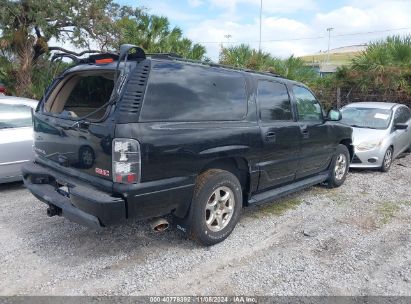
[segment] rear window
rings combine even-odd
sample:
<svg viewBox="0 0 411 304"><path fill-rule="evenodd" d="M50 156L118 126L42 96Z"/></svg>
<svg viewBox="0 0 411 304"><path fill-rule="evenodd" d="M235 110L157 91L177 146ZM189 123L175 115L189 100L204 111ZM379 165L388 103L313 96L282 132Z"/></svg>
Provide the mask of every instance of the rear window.
<svg viewBox="0 0 411 304"><path fill-rule="evenodd" d="M141 114L140 121L201 121L224 120L240 120L245 117L247 110L247 106L245 90L245 80L241 73L237 72L227 71L220 68L214 68L171 62L161 62L153 65L149 78L149 84L146 92Z"/></svg>
<svg viewBox="0 0 411 304"><path fill-rule="evenodd" d="M91 71L87 72L83 72L67 75L55 88L46 101L44 109L47 112L58 115L64 118L74 119L78 119L91 113L109 101L114 85L114 72L110 71L106 72L98 71ZM105 107L90 117L92 119L99 119L104 115L106 108Z"/></svg>
<svg viewBox="0 0 411 304"><path fill-rule="evenodd" d="M31 107L23 105L18 105L0 104L0 129L14 128L27 127L32 126Z"/></svg>
<svg viewBox="0 0 411 304"><path fill-rule="evenodd" d="M291 104L289 96L288 91L285 85L280 83L268 81L263 81L259 80L258 83L258 99L260 110L260 119L264 122L269 122L278 120L283 121L292 120Z"/></svg>

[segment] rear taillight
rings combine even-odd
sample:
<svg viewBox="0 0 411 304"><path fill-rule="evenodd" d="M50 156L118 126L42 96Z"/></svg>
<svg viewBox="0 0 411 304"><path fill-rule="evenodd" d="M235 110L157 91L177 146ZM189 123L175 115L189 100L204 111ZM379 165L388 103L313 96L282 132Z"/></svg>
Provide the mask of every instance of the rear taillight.
<svg viewBox="0 0 411 304"><path fill-rule="evenodd" d="M141 165L140 146L138 141L131 139L118 138L113 140L112 157L112 163L113 181L119 183L129 184L138 183L140 180L141 169Z"/></svg>

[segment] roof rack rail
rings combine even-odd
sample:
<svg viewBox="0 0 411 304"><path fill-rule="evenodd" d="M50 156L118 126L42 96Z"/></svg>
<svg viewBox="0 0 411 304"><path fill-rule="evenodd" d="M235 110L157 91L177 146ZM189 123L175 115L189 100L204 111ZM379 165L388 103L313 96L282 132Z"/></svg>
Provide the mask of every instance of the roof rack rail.
<svg viewBox="0 0 411 304"><path fill-rule="evenodd" d="M145 58L145 54L144 50L137 46L126 44L121 45L119 53L99 51L100 50L86 50L78 53L61 48L56 49L62 52L56 53L52 56L51 61L53 61L59 58L64 58L64 57L72 59L76 64L83 64L95 62L95 60L107 58L111 58L114 60L119 60L120 57L124 57L127 55L129 59L136 58ZM129 54L130 49L134 49L134 53ZM88 57L80 58L86 54L90 54Z"/></svg>
<svg viewBox="0 0 411 304"><path fill-rule="evenodd" d="M55 53L51 58L52 63L55 59L61 58L65 58L63 57L69 58L76 62L76 63L80 63L80 62L85 59L79 58L86 54L100 54L103 52L96 50L89 50L83 51L79 53L67 50L62 48L60 48L56 49L60 51L59 53Z"/></svg>
<svg viewBox="0 0 411 304"><path fill-rule="evenodd" d="M159 58L159 57L164 58L178 58L183 59L183 57L175 53L169 52L171 53L146 53L147 57L148 56Z"/></svg>
<svg viewBox="0 0 411 304"><path fill-rule="evenodd" d="M210 62L203 61L184 58L180 56L175 57L175 54L171 53L156 53L154 54L147 54L147 56L151 56L153 58L157 58L174 60L183 62L194 63L208 66L212 67L216 67L233 70L246 72L258 74L266 76L276 77L280 78L284 78L284 77L278 74L267 71L266 72L253 70L251 69L236 67L228 65L221 64Z"/></svg>

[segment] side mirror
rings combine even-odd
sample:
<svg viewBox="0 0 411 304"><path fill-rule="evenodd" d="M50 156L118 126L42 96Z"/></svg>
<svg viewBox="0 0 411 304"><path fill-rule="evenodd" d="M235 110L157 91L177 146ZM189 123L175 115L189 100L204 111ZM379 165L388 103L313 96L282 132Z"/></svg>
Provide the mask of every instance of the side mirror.
<svg viewBox="0 0 411 304"><path fill-rule="evenodd" d="M335 110L333 109L329 111L327 115L327 120L332 121L338 121L342 119L342 115L340 111L339 110Z"/></svg>
<svg viewBox="0 0 411 304"><path fill-rule="evenodd" d="M409 126L405 123L398 123L394 125L394 129L397 130L406 130L408 127Z"/></svg>

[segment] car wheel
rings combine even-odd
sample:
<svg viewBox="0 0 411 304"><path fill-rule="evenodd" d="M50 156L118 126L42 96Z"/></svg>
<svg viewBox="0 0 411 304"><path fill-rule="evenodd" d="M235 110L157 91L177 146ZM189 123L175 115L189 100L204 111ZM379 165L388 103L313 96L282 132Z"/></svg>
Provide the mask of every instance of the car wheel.
<svg viewBox="0 0 411 304"><path fill-rule="evenodd" d="M233 230L239 218L242 208L242 190L239 180L232 173L222 170L216 169L212 169L205 172L198 177L194 192L194 195L190 211L191 219L190 235L192 239L204 245L209 246L220 242L227 238Z"/></svg>
<svg viewBox="0 0 411 304"><path fill-rule="evenodd" d="M381 167L381 171L384 172L388 172L391 166L393 158L393 151L392 147L389 147L386 151L384 155L383 162Z"/></svg>
<svg viewBox="0 0 411 304"><path fill-rule="evenodd" d="M327 181L327 185L329 188L333 188L341 186L344 182L346 178L347 174L349 170L350 159L350 155L348 150L346 146L341 144L337 146L336 152L332 160L330 170L329 177Z"/></svg>

